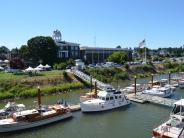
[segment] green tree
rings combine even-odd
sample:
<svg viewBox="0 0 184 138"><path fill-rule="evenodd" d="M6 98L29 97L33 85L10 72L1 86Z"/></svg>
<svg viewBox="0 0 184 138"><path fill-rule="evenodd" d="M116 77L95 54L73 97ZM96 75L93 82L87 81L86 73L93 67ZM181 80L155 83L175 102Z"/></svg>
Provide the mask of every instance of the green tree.
<svg viewBox="0 0 184 138"><path fill-rule="evenodd" d="M128 61L128 54L126 52L122 51L118 51L113 53L108 57L108 59L106 60L113 62L123 64L127 61Z"/></svg>
<svg viewBox="0 0 184 138"><path fill-rule="evenodd" d="M36 65L36 61L38 64L38 61L42 61L43 64L49 64L53 65L54 61L55 63L57 59L57 52L58 48L55 43L53 39L51 37L37 36L38 37L31 38L27 43L28 47L28 51L29 55L32 60Z"/></svg>
<svg viewBox="0 0 184 138"><path fill-rule="evenodd" d="M26 45L22 45L19 50L19 53L22 59L23 58L24 60L28 60L29 58L29 53L28 46Z"/></svg>
<svg viewBox="0 0 184 138"><path fill-rule="evenodd" d="M0 54L6 54L10 51L7 47L3 46L1 46L0 49Z"/></svg>

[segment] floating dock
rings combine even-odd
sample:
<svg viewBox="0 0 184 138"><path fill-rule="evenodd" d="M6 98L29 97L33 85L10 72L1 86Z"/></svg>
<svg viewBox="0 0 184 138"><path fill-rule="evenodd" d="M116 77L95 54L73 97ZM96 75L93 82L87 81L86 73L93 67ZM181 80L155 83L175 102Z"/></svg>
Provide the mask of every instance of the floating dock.
<svg viewBox="0 0 184 138"><path fill-rule="evenodd" d="M139 93L136 94L136 95L132 93L133 94L128 94L126 95L129 99L130 100L134 102L143 103L141 104L149 102L155 104L162 105L170 107L173 107L174 105L174 103L178 100L166 98L155 96L145 94Z"/></svg>

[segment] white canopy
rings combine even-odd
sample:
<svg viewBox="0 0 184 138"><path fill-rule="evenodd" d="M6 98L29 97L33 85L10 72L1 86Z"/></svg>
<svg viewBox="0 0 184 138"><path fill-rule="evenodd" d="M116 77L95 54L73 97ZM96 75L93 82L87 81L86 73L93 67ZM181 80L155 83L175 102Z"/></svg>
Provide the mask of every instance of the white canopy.
<svg viewBox="0 0 184 138"><path fill-rule="evenodd" d="M38 67L37 65L37 68L44 68L44 67L41 63Z"/></svg>
<svg viewBox="0 0 184 138"><path fill-rule="evenodd" d="M4 60L4 63L9 63L9 60Z"/></svg>
<svg viewBox="0 0 184 138"><path fill-rule="evenodd" d="M37 67L33 69L36 71L42 71L44 69L40 68Z"/></svg>
<svg viewBox="0 0 184 138"><path fill-rule="evenodd" d="M4 70L4 68L0 66L0 70Z"/></svg>
<svg viewBox="0 0 184 138"><path fill-rule="evenodd" d="M24 70L27 72L34 71L34 69L33 68L29 66L27 69Z"/></svg>
<svg viewBox="0 0 184 138"><path fill-rule="evenodd" d="M51 66L47 64L43 67L47 68L51 68Z"/></svg>

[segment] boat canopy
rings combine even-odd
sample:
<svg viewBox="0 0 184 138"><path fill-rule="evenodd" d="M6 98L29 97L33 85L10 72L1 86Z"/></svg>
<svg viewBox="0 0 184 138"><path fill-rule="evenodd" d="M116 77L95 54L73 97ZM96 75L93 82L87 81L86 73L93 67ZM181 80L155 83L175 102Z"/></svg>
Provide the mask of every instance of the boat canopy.
<svg viewBox="0 0 184 138"><path fill-rule="evenodd" d="M178 105L184 106L184 99L182 99L178 101L173 104Z"/></svg>

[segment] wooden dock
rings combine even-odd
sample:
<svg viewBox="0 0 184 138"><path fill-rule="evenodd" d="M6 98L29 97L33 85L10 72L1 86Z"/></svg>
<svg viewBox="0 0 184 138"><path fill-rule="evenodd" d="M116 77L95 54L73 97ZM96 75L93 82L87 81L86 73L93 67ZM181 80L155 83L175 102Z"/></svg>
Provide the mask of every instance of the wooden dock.
<svg viewBox="0 0 184 138"><path fill-rule="evenodd" d="M126 95L129 99L130 100L134 102L142 103L146 103L147 102L155 104L162 105L170 107L173 107L175 102L178 101L174 99L164 98L156 96L149 95L140 93L135 94L137 95L132 94L128 94Z"/></svg>

